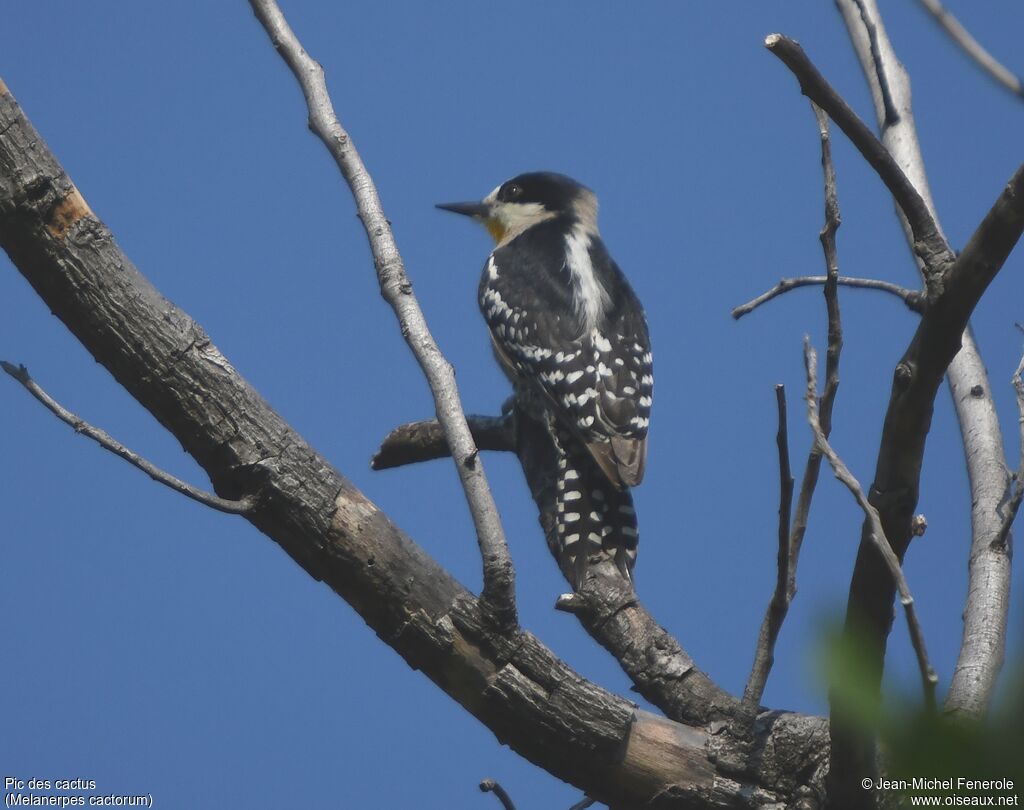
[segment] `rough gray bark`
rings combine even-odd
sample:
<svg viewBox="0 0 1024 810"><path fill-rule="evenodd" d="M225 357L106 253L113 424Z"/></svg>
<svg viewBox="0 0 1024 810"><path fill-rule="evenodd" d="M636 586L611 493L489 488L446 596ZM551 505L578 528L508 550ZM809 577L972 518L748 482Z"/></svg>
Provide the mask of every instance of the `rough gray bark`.
<svg viewBox="0 0 1024 810"><path fill-rule="evenodd" d="M0 245L39 295L103 366L180 441L208 474L217 494L230 499L252 498L254 506L245 518L279 545L312 576L328 585L357 610L379 637L525 758L613 807L754 807L789 804L800 796L822 797L827 728L823 719L787 713L764 713L749 738L726 734L723 722L689 726L637 710L635 705L580 677L528 632L497 634L482 612L479 600L455 581L283 421L214 346L198 324L159 294L122 252L25 117L5 86L0 83ZM631 608L605 622L614 644L626 648L634 644ZM734 700L719 690L723 703L716 710L689 708L696 715L726 717ZM660 662L648 662L646 670L653 673Z"/></svg>
<svg viewBox="0 0 1024 810"><path fill-rule="evenodd" d="M642 694L667 714L667 720L638 710L632 703L581 678L526 631L497 631L483 602L460 586L283 422L243 379L190 318L159 295L126 259L0 83L0 244L51 309L130 393L166 427L204 468L221 497L254 503L246 518L285 549L306 571L349 601L379 636L519 754L612 807L707 807L818 806L824 802L830 728L824 719L762 709L753 719L738 700L709 679L640 603L613 565L595 566L578 593L560 605L577 614L587 631L614 655ZM939 229L918 215L915 249L929 263L929 296L916 337L898 366L872 496L888 535L907 541L933 398L973 307L1024 227L1024 175L1019 172L961 257L954 263ZM550 539L554 503L548 433L517 405L506 418L470 426L502 448L513 440ZM892 585L862 544L850 603L867 609L880 639L879 673L892 612ZM405 305L400 262L384 248L375 255L383 288ZM911 210L923 209L922 196L887 168L879 172L899 185L892 192ZM873 799L857 785L833 779L833 803ZM870 747L840 754L848 778L850 763L874 765ZM453 442L460 472L473 464L475 449ZM327 120L324 138L348 149L347 136ZM368 190L339 156L357 199ZM370 243L379 235L374 211L367 209ZM893 118L891 90L883 84L886 120ZM427 426L420 449L443 431Z"/></svg>
<svg viewBox="0 0 1024 810"><path fill-rule="evenodd" d="M962 334L960 350L948 367L947 377L963 440L971 493L972 536L968 566L968 597L965 605L962 644L945 704L946 711L971 717L982 717L989 706L1002 665L1009 600L1010 560L1008 547L994 542L1001 528L1009 479L1000 428L984 363L969 328ZM875 0L838 0L837 5L845 22L873 98L881 139L924 200L942 232L931 194L912 112L910 78L892 47ZM896 119L886 113L885 96L895 107ZM877 59L872 55L870 24L876 44ZM911 246L912 238L901 216Z"/></svg>

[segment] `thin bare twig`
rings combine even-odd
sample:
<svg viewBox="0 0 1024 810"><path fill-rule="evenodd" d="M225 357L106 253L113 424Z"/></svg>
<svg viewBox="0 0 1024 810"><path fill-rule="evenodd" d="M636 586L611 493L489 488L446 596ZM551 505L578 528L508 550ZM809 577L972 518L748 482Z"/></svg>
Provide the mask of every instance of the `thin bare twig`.
<svg viewBox="0 0 1024 810"><path fill-rule="evenodd" d="M819 117L819 124L822 140L822 157L825 180L825 225L820 234L823 246L828 274L824 291L828 316L828 348L826 358L826 385L820 404L822 431L827 438L831 433L833 408L839 385L838 368L842 342L842 334L837 292L838 266L835 256L834 236L840 222L835 192L835 179L828 139L827 126ZM796 571L808 523L810 508L820 473L822 453L815 443L809 452L803 475L790 537L791 570L787 590L787 598L790 602L796 594ZM816 115L819 110L814 104Z"/></svg>
<svg viewBox="0 0 1024 810"><path fill-rule="evenodd" d="M491 792L498 798L505 810L516 810L515 806L509 795L501 785L492 779L486 779L480 782L479 787L482 792Z"/></svg>
<svg viewBox="0 0 1024 810"><path fill-rule="evenodd" d="M1019 98L1024 99L1024 81L1007 68L986 50L939 0L918 0L921 4L959 47L985 72L1007 90Z"/></svg>
<svg viewBox="0 0 1024 810"><path fill-rule="evenodd" d="M784 386L778 383L775 387L778 415L777 446L779 465L780 493L778 531L777 574L776 585L761 625L753 665L743 694L743 704L748 713L754 713L759 706L774 660L774 647L788 608L787 587L791 568L790 549L790 522L794 482L791 472L788 444L787 411Z"/></svg>
<svg viewBox="0 0 1024 810"><path fill-rule="evenodd" d="M199 489L162 470L114 439L104 431L90 424L62 406L46 393L30 376L25 366L19 366L0 360L0 368L17 381L37 400L62 421L69 425L77 432L91 439L105 449L125 460L148 475L152 479L179 493L213 509L230 514L245 514L254 507L254 499L246 497L240 500L228 500Z"/></svg>
<svg viewBox="0 0 1024 810"><path fill-rule="evenodd" d="M569 808L569 810L585 810L595 804L596 800L589 797L583 797L585 798L576 803Z"/></svg>
<svg viewBox="0 0 1024 810"><path fill-rule="evenodd" d="M801 91L825 111L875 170L894 198L913 231L915 251L924 264L929 291L938 286L942 275L952 263L955 257L924 200L887 149L819 72L797 42L780 34L771 34L765 40L765 46L790 69L799 80Z"/></svg>
<svg viewBox="0 0 1024 810"><path fill-rule="evenodd" d="M821 404L821 418L823 431L827 438L831 431L832 410L839 384L839 364L843 341L841 316L838 298L839 270L836 242L836 234L841 223L834 164L832 160L828 118L825 112L812 101L811 106L817 122L821 144L821 159L824 189L824 222L819 234L826 266L827 279L823 289L828 321L826 364L826 382Z"/></svg>
<svg viewBox="0 0 1024 810"><path fill-rule="evenodd" d="M310 128L318 135L334 159L351 190L371 247L382 294L395 312L401 331L429 382L439 420L449 444L473 519L483 564L483 604L501 628L509 629L517 624L514 589L514 571L501 522L460 401L453 370L436 345L414 295L388 221L373 182L349 136L337 118L327 89L323 69L304 49L274 0L249 0L254 12L301 86L308 107Z"/></svg>
<svg viewBox="0 0 1024 810"><path fill-rule="evenodd" d="M828 117L824 110L812 101L811 105L819 131L824 191L824 222L819 235L826 267L826 281L823 291L827 315L826 382L819 404L820 423L823 435L828 439L831 433L833 409L839 386L839 367L843 341L841 314L838 297L840 279L836 239L836 234L841 224L835 169L832 157ZM791 576L788 586L788 597L791 601L796 591L796 569L806 530L810 507L819 477L822 453L815 442L809 453L798 501L798 518L795 522L791 539L792 559ZM921 304L925 298L919 292Z"/></svg>
<svg viewBox="0 0 1024 810"><path fill-rule="evenodd" d="M835 476L849 489L871 525L871 540L881 555L898 589L900 601L903 606L913 649L917 658L926 704L929 710L935 710L935 694L938 678L928 658L923 633L917 617L913 599L899 562L883 529L878 510L869 502L859 483L833 449L822 431L817 404L817 356L809 341L805 338L804 355L807 378L807 390L806 397L809 422L817 444L833 469Z"/></svg>
<svg viewBox="0 0 1024 810"><path fill-rule="evenodd" d="M878 290L889 293L901 299L911 311L918 313L923 311L926 301L926 295L918 290L912 290L884 280L840 276L837 280L838 285L854 288ZM805 276L803 277L783 278L775 286L748 302L733 309L730 314L735 320L748 314L763 304L791 290L807 286L821 286L827 282L827 276Z"/></svg>
<svg viewBox="0 0 1024 810"><path fill-rule="evenodd" d="M753 667L744 694L744 703L748 712L756 708L760 701L774 660L774 646L796 591L796 575L799 557L806 529L810 506L820 471L821 454L816 445L812 446L805 469L798 503L797 520L791 522L793 480L789 471L788 447L784 449L785 407L784 391L777 385L780 413L779 450L783 500L780 504L779 545L776 587L762 623ZM827 115L812 101L811 105L819 131L823 177L824 222L819 234L826 266L824 294L828 319L828 340L826 386L820 406L823 431L826 437L830 434L832 411L839 383L838 369L842 345L842 331L838 296L839 270L835 236L841 221Z"/></svg>

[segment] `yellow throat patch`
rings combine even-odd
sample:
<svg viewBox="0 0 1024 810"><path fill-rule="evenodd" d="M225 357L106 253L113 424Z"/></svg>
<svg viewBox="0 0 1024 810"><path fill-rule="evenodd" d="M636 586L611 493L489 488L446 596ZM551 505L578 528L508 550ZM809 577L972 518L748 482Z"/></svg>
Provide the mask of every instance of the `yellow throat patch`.
<svg viewBox="0 0 1024 810"><path fill-rule="evenodd" d="M496 243L500 243L505 236L506 230L502 223L495 218L487 218L484 223L488 231Z"/></svg>

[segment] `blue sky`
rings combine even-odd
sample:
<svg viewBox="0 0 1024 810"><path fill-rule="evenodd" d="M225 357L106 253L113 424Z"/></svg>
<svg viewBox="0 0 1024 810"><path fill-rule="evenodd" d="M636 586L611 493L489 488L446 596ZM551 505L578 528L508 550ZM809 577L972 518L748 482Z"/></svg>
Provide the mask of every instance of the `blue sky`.
<svg viewBox="0 0 1024 810"><path fill-rule="evenodd" d="M802 409L804 333L823 349L825 316L818 291L797 291L736 324L728 312L786 275L820 274L821 182L816 128L793 77L760 44L773 30L792 35L858 111L871 115L867 92L833 4L803 0L703 3L376 3L285 2L283 8L307 49L324 64L337 110L374 176L424 312L456 372L467 411L495 412L507 394L475 306L476 280L490 245L486 233L433 208L434 202L477 197L520 170L553 169L575 176L600 194L604 238L647 306L657 369L648 476L635 495L642 529L637 584L644 602L718 682L741 692L774 576L777 481L773 384L788 386L793 463L801 466L810 440ZM217 514L173 494L66 429L10 381L0 383L4 436L0 468L3 663L0 678L0 763L5 776L96 779L98 792L151 793L163 807L497 807L475 784L488 775L502 782L522 808L568 807L580 794L521 760L375 637L353 611L241 519ZM432 413L428 390L381 298L351 198L321 144L307 131L302 96L245 3L7 3L0 74L123 249L163 293L199 321L230 360L296 428L462 582L479 588L479 558L454 471L448 461L372 474L367 460L390 427ZM887 3L890 36L912 76L917 121L942 223L954 246L961 246L1022 158L1024 108L970 65L914 3ZM166 469L202 485L202 471L77 343L2 256L0 263L0 357L24 364L56 398ZM966 581L969 495L948 391L939 395L919 504L931 527L911 549L906 568L943 687L955 662ZM823 473L799 574L799 594L780 641L766 704L817 713L827 706L818 667L823 630L843 607L861 519L846 491ZM915 317L881 293L842 293L846 341L833 444L862 482L870 482L891 373L915 326ZM516 560L522 622L587 677L626 694L626 676L552 601L566 589L545 547L515 459L491 454L485 460ZM838 253L843 273L918 283L881 182L837 132L834 142L842 216ZM1013 464L1019 439L1010 376L1020 357L1024 259L1018 249L984 299L973 322L991 377ZM1007 1L979 6L948 4L997 55L1017 58L1024 7ZM918 688L904 624L896 622L888 670L893 694L916 696ZM1022 659L1019 573L1011 615L1011 662Z"/></svg>

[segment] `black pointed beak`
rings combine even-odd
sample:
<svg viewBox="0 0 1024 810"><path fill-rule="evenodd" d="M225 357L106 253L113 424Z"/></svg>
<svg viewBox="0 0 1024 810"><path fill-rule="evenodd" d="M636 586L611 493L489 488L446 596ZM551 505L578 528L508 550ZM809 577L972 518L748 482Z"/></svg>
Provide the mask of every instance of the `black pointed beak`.
<svg viewBox="0 0 1024 810"><path fill-rule="evenodd" d="M457 202L455 203L445 203L437 204L436 207L440 209L472 217L478 219L486 219L490 211L490 206L482 202Z"/></svg>

